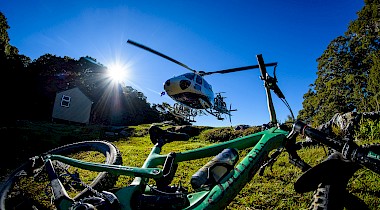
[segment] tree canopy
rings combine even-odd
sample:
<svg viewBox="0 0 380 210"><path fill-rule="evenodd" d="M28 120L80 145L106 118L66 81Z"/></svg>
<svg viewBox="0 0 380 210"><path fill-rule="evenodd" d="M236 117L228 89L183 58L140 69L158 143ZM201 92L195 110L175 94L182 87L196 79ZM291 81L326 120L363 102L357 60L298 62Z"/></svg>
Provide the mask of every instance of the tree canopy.
<svg viewBox="0 0 380 210"><path fill-rule="evenodd" d="M298 117L311 123L315 126L328 121L334 114L352 111L364 112L369 111L379 111L379 103L380 97L379 92L380 86L379 82L380 76L380 0L365 0L365 6L357 13L358 18L350 23L348 29L344 35L338 37L331 41L327 48L317 60L318 64L317 77L314 83L310 85L308 92L304 94L303 109L300 110Z"/></svg>

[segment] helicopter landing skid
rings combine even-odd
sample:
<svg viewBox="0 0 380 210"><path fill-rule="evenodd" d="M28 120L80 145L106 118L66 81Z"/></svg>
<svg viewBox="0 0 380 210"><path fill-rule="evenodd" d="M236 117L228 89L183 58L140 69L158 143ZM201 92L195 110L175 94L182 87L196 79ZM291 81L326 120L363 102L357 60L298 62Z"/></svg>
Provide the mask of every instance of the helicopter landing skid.
<svg viewBox="0 0 380 210"><path fill-rule="evenodd" d="M174 115L174 116L179 117L186 121L191 122L196 122L194 118L199 115L205 114L200 110L198 110L179 103L175 103L173 107L174 108L169 109L169 112Z"/></svg>
<svg viewBox="0 0 380 210"><path fill-rule="evenodd" d="M208 113L216 117L218 121L219 120L223 120L226 119L220 116L224 115L228 115L229 117L230 123L231 121L231 115L232 117L231 112L233 111L237 111L237 109L232 109L234 110L230 109L225 109L221 110L216 108L212 109L213 108L208 108L204 107L204 110Z"/></svg>
<svg viewBox="0 0 380 210"><path fill-rule="evenodd" d="M214 116L219 120L225 120L223 119L225 118L221 117L222 113L218 111L217 112L214 108L214 110L211 108L203 106L203 108L206 112L206 113L210 114Z"/></svg>
<svg viewBox="0 0 380 210"><path fill-rule="evenodd" d="M225 120L223 119L225 118L221 117L221 113L216 111L214 111L210 108L205 108L204 110L208 113L214 116L219 120Z"/></svg>

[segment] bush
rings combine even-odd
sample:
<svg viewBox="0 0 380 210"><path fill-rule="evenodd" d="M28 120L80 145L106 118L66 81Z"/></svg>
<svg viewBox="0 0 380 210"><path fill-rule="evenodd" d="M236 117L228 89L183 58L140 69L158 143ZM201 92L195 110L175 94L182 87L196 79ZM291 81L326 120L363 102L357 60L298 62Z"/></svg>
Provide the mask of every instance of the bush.
<svg viewBox="0 0 380 210"><path fill-rule="evenodd" d="M380 139L380 121L378 120L366 119L362 119L359 124L359 126L356 132L355 138L358 139L370 140L371 141Z"/></svg>
<svg viewBox="0 0 380 210"><path fill-rule="evenodd" d="M215 128L207 130L206 130L200 134L200 139L206 141L214 143L215 142L222 142L226 141L240 137L255 133L261 131L261 127L252 127L242 130L235 130L231 128L224 127L222 128Z"/></svg>

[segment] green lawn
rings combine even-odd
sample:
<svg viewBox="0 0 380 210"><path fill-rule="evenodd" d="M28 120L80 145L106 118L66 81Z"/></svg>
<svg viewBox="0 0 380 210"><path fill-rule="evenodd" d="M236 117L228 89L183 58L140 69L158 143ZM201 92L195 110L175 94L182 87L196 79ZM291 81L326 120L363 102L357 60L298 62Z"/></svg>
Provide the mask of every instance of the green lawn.
<svg viewBox="0 0 380 210"><path fill-rule="evenodd" d="M123 161L123 165L130 166L141 166L148 155L153 145L150 141L147 131L150 125L132 126L127 129L133 131L130 137L108 137L103 134L110 129L108 127L64 125L60 124L24 122L20 124L1 128L0 133L1 139L8 139L10 144L6 147L10 149L3 152L0 164L3 172L29 157L43 152L56 146L82 140L103 139L111 141L118 147L122 154ZM274 164L272 170L268 167L263 176L255 175L251 180L234 199L226 209L307 209L312 196L312 192L303 194L299 194L294 191L293 184L302 173L299 169L289 163L287 153L283 152ZM366 169L361 169L354 174L348 186L348 190L362 199L372 209L380 209L380 188L379 186L380 176ZM191 176L213 157L198 160L180 163L175 177L172 183L177 185L180 183L191 192L192 190L190 183ZM204 138L209 136L210 131L206 130L198 136L193 137L188 141L174 142L164 145L162 154L183 151L212 144L212 142ZM325 148L318 146L306 148L299 151L299 155L308 163L313 166L323 161L326 156ZM120 176L118 181L115 187L122 187L127 185L132 182L132 177ZM362 140L358 144L370 143L375 142L380 143L380 141L375 140L367 141ZM248 151L239 151L240 159Z"/></svg>

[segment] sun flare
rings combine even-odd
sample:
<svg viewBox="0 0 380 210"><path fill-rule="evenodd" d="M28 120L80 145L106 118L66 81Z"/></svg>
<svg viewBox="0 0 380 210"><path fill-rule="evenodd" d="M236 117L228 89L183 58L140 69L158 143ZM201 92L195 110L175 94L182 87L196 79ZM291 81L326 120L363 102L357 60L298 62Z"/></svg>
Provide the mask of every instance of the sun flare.
<svg viewBox="0 0 380 210"><path fill-rule="evenodd" d="M110 65L108 69L108 75L112 80L117 82L121 82L125 80L127 76L126 69L123 65L117 64L112 64L114 65Z"/></svg>

